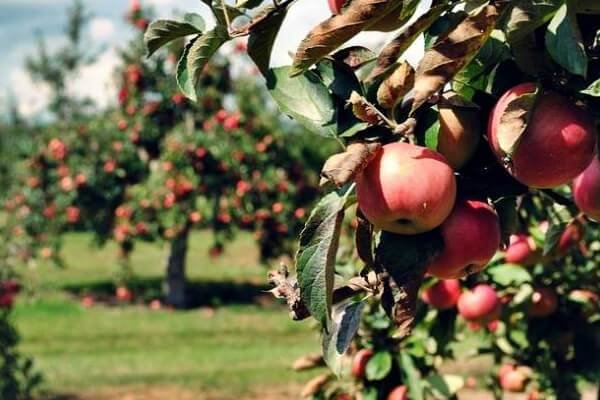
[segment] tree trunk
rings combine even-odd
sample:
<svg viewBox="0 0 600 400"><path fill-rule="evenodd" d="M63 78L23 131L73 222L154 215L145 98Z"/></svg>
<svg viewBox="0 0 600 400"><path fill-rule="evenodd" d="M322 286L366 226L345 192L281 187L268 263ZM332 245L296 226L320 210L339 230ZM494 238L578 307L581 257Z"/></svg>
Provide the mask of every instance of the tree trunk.
<svg viewBox="0 0 600 400"><path fill-rule="evenodd" d="M165 299L166 303L176 308L185 308L187 304L186 293L186 288L185 265L188 246L188 239L189 229L185 228L179 235L172 240L170 253L167 261L166 276L163 289L165 294Z"/></svg>

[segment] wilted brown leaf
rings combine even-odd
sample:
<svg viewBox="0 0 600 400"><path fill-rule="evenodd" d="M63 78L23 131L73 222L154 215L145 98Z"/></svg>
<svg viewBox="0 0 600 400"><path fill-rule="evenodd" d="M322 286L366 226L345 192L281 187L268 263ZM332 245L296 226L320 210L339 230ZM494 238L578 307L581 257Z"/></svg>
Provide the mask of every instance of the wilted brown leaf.
<svg viewBox="0 0 600 400"><path fill-rule="evenodd" d="M508 103L500 119L497 134L499 147L509 157L513 155L517 149L520 141L527 128L528 121L536 102L538 91L537 88L534 92L522 94Z"/></svg>
<svg viewBox="0 0 600 400"><path fill-rule="evenodd" d="M313 29L301 43L295 55L292 72L292 76L299 75L305 71L319 60L362 31L396 8L398 4L396 0L353 0L343 13L334 16L323 22Z"/></svg>
<svg viewBox="0 0 600 400"><path fill-rule="evenodd" d="M406 62L403 62L398 65L388 77L386 77L380 85L377 92L377 102L383 107L390 110L394 108L397 104L412 88L414 84L415 72L412 66Z"/></svg>
<svg viewBox="0 0 600 400"><path fill-rule="evenodd" d="M334 376L330 373L326 373L319 375L307 382L303 388L301 392L301 397L306 398L310 397L314 395L320 391Z"/></svg>
<svg viewBox="0 0 600 400"><path fill-rule="evenodd" d="M475 55L480 49L488 38L494 26L498 16L498 12L495 6L489 5L480 9L478 13L467 17L445 36L440 38L431 49L426 52L417 69L414 90L414 100L412 108L412 113L426 102L432 95L442 89Z"/></svg>
<svg viewBox="0 0 600 400"><path fill-rule="evenodd" d="M348 101L348 105L352 106L352 111L355 116L360 120L368 123L372 125L375 125L383 121L381 116L375 106L369 102L362 96L356 92L353 91Z"/></svg>
<svg viewBox="0 0 600 400"><path fill-rule="evenodd" d="M389 43L385 46L378 57L376 65L369 76L367 80L373 80L379 77L387 71L392 66L396 63L398 59L408 48L421 33L432 25L435 20L448 8L448 5L442 4L433 7L421 16L405 29Z"/></svg>
<svg viewBox="0 0 600 400"><path fill-rule="evenodd" d="M321 172L322 178L320 184L322 186L328 183L331 183L338 188L353 180L368 164L377 154L381 148L381 144L376 142L371 143L361 142L355 142L348 145L346 149L343 153L336 154L330 157L325 163Z"/></svg>
<svg viewBox="0 0 600 400"><path fill-rule="evenodd" d="M292 369L296 371L300 371L310 369L321 366L325 365L323 357L321 354L309 354L302 356L294 361L292 365Z"/></svg>

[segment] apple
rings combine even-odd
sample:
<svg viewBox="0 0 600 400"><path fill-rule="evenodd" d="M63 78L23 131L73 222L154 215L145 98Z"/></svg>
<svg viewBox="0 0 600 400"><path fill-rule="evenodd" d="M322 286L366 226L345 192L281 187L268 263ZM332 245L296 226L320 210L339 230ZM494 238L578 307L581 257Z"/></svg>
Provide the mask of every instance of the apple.
<svg viewBox="0 0 600 400"><path fill-rule="evenodd" d="M531 303L529 307L528 312L531 317L538 318L546 317L552 314L557 310L558 306L558 297L556 293L553 289L549 288L537 288L534 292L531 299Z"/></svg>
<svg viewBox="0 0 600 400"><path fill-rule="evenodd" d="M580 175L576 177L573 183L573 194L574 200L578 208L589 218L596 221L600 221L600 161L598 157L594 157L593 161L590 164Z"/></svg>
<svg viewBox="0 0 600 400"><path fill-rule="evenodd" d="M294 216L298 219L302 219L305 217L306 213L305 209L303 208L297 208L294 212Z"/></svg>
<svg viewBox="0 0 600 400"><path fill-rule="evenodd" d="M453 279L462 277L482 270L495 254L500 245L501 239L499 220L496 212L486 203L475 200L466 200L458 199L450 216L443 223L440 228L444 244L444 247L427 268L428 273L442 279Z"/></svg>
<svg viewBox="0 0 600 400"><path fill-rule="evenodd" d="M171 97L171 99L174 104L178 106L184 103L185 99L185 96L181 93L180 92L173 94Z"/></svg>
<svg viewBox="0 0 600 400"><path fill-rule="evenodd" d="M461 291L460 282L456 279L450 279L448 280L440 280L425 290L421 296L423 301L433 307L439 309L448 309L455 306L460 296Z"/></svg>
<svg viewBox="0 0 600 400"><path fill-rule="evenodd" d="M557 256L564 255L575 245L581 241L583 234L583 227L579 221L575 220L567 225L559 240L555 250L551 256ZM549 227L548 221L543 221L539 223L539 228L542 233L546 234Z"/></svg>
<svg viewBox="0 0 600 400"><path fill-rule="evenodd" d="M391 391L387 396L387 400L409 400L407 387L404 385L400 385L402 386L398 386Z"/></svg>
<svg viewBox="0 0 600 400"><path fill-rule="evenodd" d="M516 367L511 365L501 374L499 374L499 379L500 385L504 390L512 392L524 392L526 383L530 375L530 369L527 367Z"/></svg>
<svg viewBox="0 0 600 400"><path fill-rule="evenodd" d="M328 0L329 7L332 13L336 15L340 13L346 1L347 0Z"/></svg>
<svg viewBox="0 0 600 400"><path fill-rule="evenodd" d="M118 129L121 131L123 131L128 128L127 127L128 125L126 120L122 119L118 121Z"/></svg>
<svg viewBox="0 0 600 400"><path fill-rule="evenodd" d="M234 115L229 115L223 122L223 127L226 131L230 131L238 128L239 127L240 117L238 114L232 114Z"/></svg>
<svg viewBox="0 0 600 400"><path fill-rule="evenodd" d="M529 123L508 166L508 172L525 185L536 188L553 188L567 183L577 176L589 165L595 152L596 132L593 119L570 100L554 92L545 91L538 96L536 106L529 118ZM502 117L509 103L522 94L534 92L536 87L534 83L523 83L508 90L499 100L490 114L488 126L488 136L491 148L502 163L505 155L500 146L498 128Z"/></svg>
<svg viewBox="0 0 600 400"><path fill-rule="evenodd" d="M158 299L153 299L149 304L149 308L153 310L159 310L162 308L162 304L160 300Z"/></svg>
<svg viewBox="0 0 600 400"><path fill-rule="evenodd" d="M95 302L94 298L90 295L86 295L81 298L81 305L84 307L88 308L93 306Z"/></svg>
<svg viewBox="0 0 600 400"><path fill-rule="evenodd" d="M522 233L510 235L509 245L505 253L505 258L506 262L525 266L529 266L535 264L541 260L541 250L538 249L532 237Z"/></svg>
<svg viewBox="0 0 600 400"><path fill-rule="evenodd" d="M479 284L471 290L464 291L459 298L457 304L459 314L468 321L472 321L480 323L487 323L496 319L501 309L501 302L494 288L485 284Z"/></svg>
<svg viewBox="0 0 600 400"><path fill-rule="evenodd" d="M274 202L272 206L272 211L274 214L278 214L282 212L284 209L284 205L280 202Z"/></svg>
<svg viewBox="0 0 600 400"><path fill-rule="evenodd" d="M14 302L14 294L10 293L4 293L0 294L0 309L6 309L11 308Z"/></svg>
<svg viewBox="0 0 600 400"><path fill-rule="evenodd" d="M202 215L197 211L193 211L189 214L188 218L190 222L195 224L198 223L202 220Z"/></svg>
<svg viewBox="0 0 600 400"><path fill-rule="evenodd" d="M148 27L149 23L149 22L147 19L143 18L139 18L135 23L136 27L143 31Z"/></svg>
<svg viewBox="0 0 600 400"><path fill-rule="evenodd" d="M68 206L65 211L67 220L70 223L76 223L79 221L80 215L80 210L78 207L72 206Z"/></svg>
<svg viewBox="0 0 600 400"><path fill-rule="evenodd" d="M51 155L54 159L59 161L64 159L67 154L67 146L64 142L56 138L54 138L49 141L48 145L48 149Z"/></svg>
<svg viewBox="0 0 600 400"><path fill-rule="evenodd" d="M103 168L104 172L110 174L111 174L115 171L116 167L116 162L113 160L108 160L104 163Z"/></svg>
<svg viewBox="0 0 600 400"><path fill-rule="evenodd" d="M479 111L465 108L464 109L439 106L439 118L440 127L438 137L437 151L441 153L452 167L457 170L464 166L471 158L475 152L480 141L481 133L480 134L481 124L478 115Z"/></svg>
<svg viewBox="0 0 600 400"><path fill-rule="evenodd" d="M129 302L133 299L133 295L131 291L126 287L122 286L118 286L120 287L117 287L115 297L116 295L117 300L124 302Z"/></svg>
<svg viewBox="0 0 600 400"><path fill-rule="evenodd" d="M384 146L376 156L356 178L356 187L359 206L365 216L376 228L399 234L416 234L431 230L439 226L450 214L454 206L456 195L456 181L452 169L442 155L430 149L406 143L396 142Z"/></svg>
<svg viewBox="0 0 600 400"><path fill-rule="evenodd" d="M359 350L355 355L352 361L351 368L351 375L357 379L362 379L365 375L366 365L373 355L373 350L364 348Z"/></svg>

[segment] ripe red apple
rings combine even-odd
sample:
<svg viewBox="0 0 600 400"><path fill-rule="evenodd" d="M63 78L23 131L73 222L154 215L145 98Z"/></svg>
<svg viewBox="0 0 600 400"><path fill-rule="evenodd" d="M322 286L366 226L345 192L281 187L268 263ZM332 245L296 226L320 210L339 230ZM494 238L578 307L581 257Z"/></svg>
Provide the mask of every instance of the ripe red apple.
<svg viewBox="0 0 600 400"><path fill-rule="evenodd" d="M444 279L459 278L479 271L485 267L499 247L501 239L499 220L495 211L486 203L474 200L458 200L451 214L443 223L440 228L444 244L444 248L428 267L427 271L432 275Z"/></svg>
<svg viewBox="0 0 600 400"><path fill-rule="evenodd" d="M72 206L68 206L65 211L67 220L70 223L76 223L79 221L80 215L80 210L78 207Z"/></svg>
<svg viewBox="0 0 600 400"><path fill-rule="evenodd" d="M402 386L398 386L391 391L388 395L387 400L409 400L408 393L408 388L404 385L400 385Z"/></svg>
<svg viewBox="0 0 600 400"><path fill-rule="evenodd" d="M368 362L373 355L373 351L370 349L360 349L356 354L353 359L351 366L351 374L354 378L358 379L362 379L365 375L366 366Z"/></svg>
<svg viewBox="0 0 600 400"><path fill-rule="evenodd" d="M506 251L505 256L506 262L527 266L535 264L541 260L541 250L537 248L533 238L525 234L524 233L510 235L510 239L509 246Z"/></svg>
<svg viewBox="0 0 600 400"><path fill-rule="evenodd" d="M284 209L284 205L280 202L276 202L272 204L272 210L274 214L278 214L282 212Z"/></svg>
<svg viewBox="0 0 600 400"><path fill-rule="evenodd" d="M6 309L11 308L14 302L14 294L10 293L4 293L0 294L0 309Z"/></svg>
<svg viewBox="0 0 600 400"><path fill-rule="evenodd" d="M431 306L438 309L448 309L455 306L461 293L460 281L456 279L450 279L448 280L440 280L425 290L422 295L422 300Z"/></svg>
<svg viewBox="0 0 600 400"><path fill-rule="evenodd" d="M592 160L597 135L592 118L570 100L554 92L545 91L538 96L538 101L529 119L529 123L511 160L509 171L516 179L528 186L536 188L552 188L569 182L584 170ZM498 159L502 161L505 155L499 145L498 129L502 116L510 102L521 95L535 91L535 83L525 83L516 86L509 90L500 98L489 117L488 136L490 144Z"/></svg>
<svg viewBox="0 0 600 400"><path fill-rule="evenodd" d="M440 128L438 138L437 151L441 153L455 170L459 169L467 163L473 155L479 143L481 136L481 122L479 118L477 110L446 107L439 107L439 116Z"/></svg>
<svg viewBox="0 0 600 400"><path fill-rule="evenodd" d="M338 14L341 12L342 8L346 1L347 0L328 0L329 7L332 13L337 15Z"/></svg>
<svg viewBox="0 0 600 400"><path fill-rule="evenodd" d="M120 287L117 287L115 297L116 295L117 300L124 302L129 302L133 299L133 295L131 291L126 287L122 286L118 286Z"/></svg>
<svg viewBox="0 0 600 400"><path fill-rule="evenodd" d="M513 367L513 369L506 371L503 375L499 377L500 385L504 390L512 392L523 392L525 388L526 382L528 378L528 374L521 369L521 367Z"/></svg>
<svg viewBox="0 0 600 400"><path fill-rule="evenodd" d="M598 157L594 157L593 161L590 164L573 182L573 194L575 202L579 209L589 218L596 221L600 221L600 161Z"/></svg>
<svg viewBox="0 0 600 400"><path fill-rule="evenodd" d="M553 289L549 288L537 288L534 292L531 299L531 303L528 311L530 316L539 318L548 316L552 314L557 310L558 306L558 297L556 293Z"/></svg>
<svg viewBox="0 0 600 400"><path fill-rule="evenodd" d="M384 145L378 154L356 178L356 187L359 206L365 216L376 228L400 234L415 234L425 232L436 228L450 215L456 198L456 182L452 169L442 155L430 149L405 143L398 142Z"/></svg>
<svg viewBox="0 0 600 400"><path fill-rule="evenodd" d="M485 284L479 284L472 290L464 291L459 298L457 304L458 310L460 315L467 320L482 323L486 323L496 319L501 309L501 302L494 288Z"/></svg>

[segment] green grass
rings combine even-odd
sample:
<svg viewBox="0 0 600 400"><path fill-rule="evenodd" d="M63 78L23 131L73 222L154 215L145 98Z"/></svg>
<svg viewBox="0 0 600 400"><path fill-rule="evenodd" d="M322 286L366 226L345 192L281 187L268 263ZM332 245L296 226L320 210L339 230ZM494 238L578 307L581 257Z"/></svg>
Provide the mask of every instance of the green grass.
<svg viewBox="0 0 600 400"><path fill-rule="evenodd" d="M212 317L205 308L187 311L150 310L142 306L117 307L97 306L86 309L62 289L68 286L86 286L110 281L118 270L113 247L100 250L88 247L88 235L77 234L67 237L65 251L67 268L59 269L42 264L26 275L40 288L34 300L20 302L15 311L15 318L22 337L21 351L35 357L36 364L45 376L47 389L56 392L84 392L105 387L178 385L188 388L226 393L234 398L248 391L256 391L273 381L299 383L307 380L307 375L293 372L288 368L293 358L312 351L318 351L318 341L309 324L289 321L286 310L278 305L234 304L218 308ZM206 257L210 239L206 234L197 234L192 239L188 262L190 280L202 282L264 283L265 267L258 264L256 252L249 237L243 237L228 248L224 256L215 260ZM138 249L132 258L135 274L149 279L162 277L166 250L149 245Z"/></svg>

